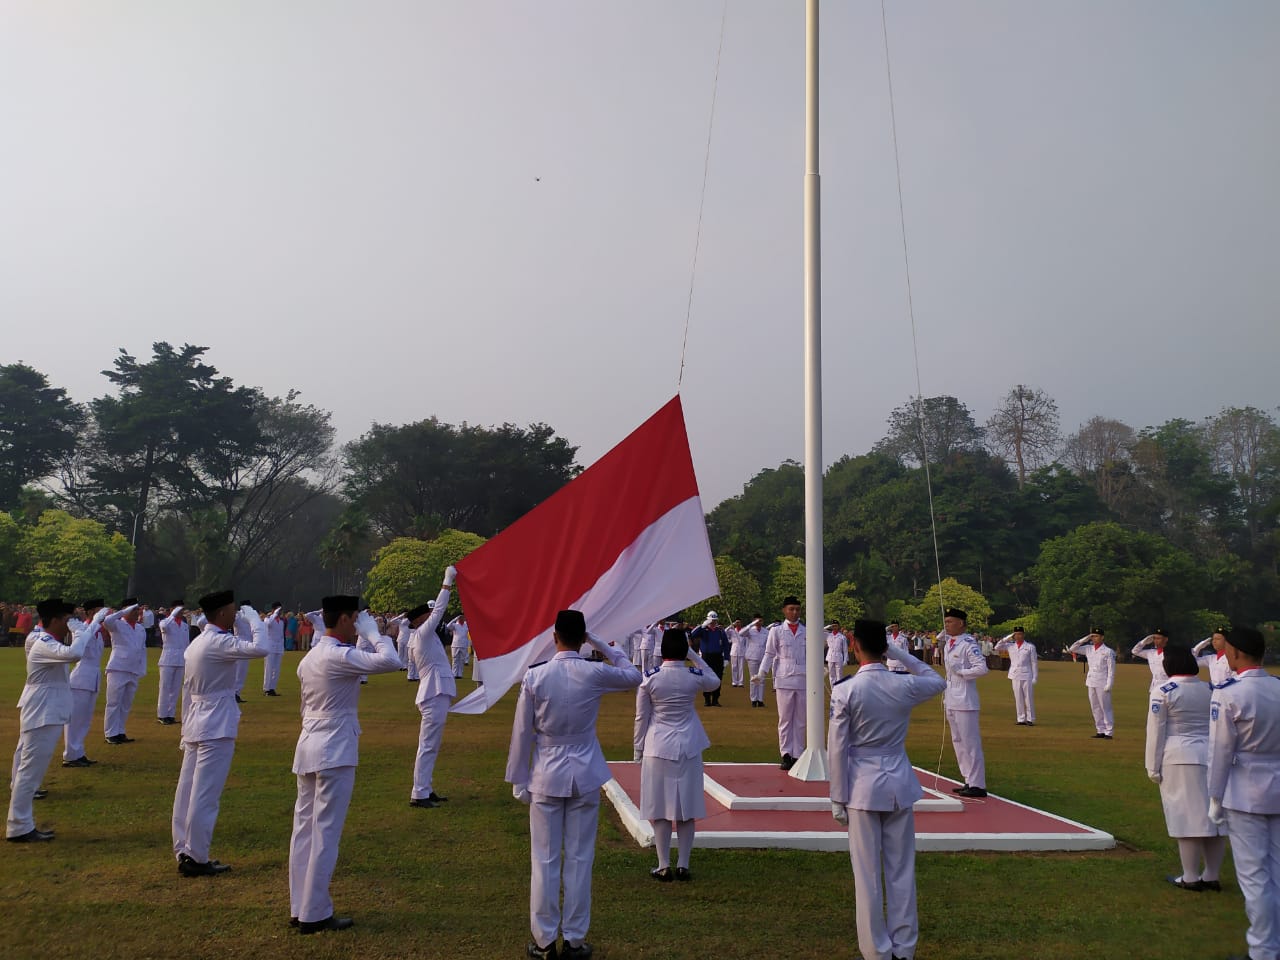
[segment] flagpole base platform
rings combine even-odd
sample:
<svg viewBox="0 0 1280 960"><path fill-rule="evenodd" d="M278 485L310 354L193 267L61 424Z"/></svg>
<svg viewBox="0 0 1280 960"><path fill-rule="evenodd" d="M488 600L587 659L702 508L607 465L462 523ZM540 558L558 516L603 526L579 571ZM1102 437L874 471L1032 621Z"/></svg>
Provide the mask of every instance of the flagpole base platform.
<svg viewBox="0 0 1280 960"><path fill-rule="evenodd" d="M787 774L792 778L808 782L829 782L829 771L826 750L822 748L807 747Z"/></svg>
<svg viewBox="0 0 1280 960"><path fill-rule="evenodd" d="M806 781L793 778L773 764L707 763L704 767L704 785L707 816L697 822L694 846L701 848L776 848L848 852L848 833L832 818L828 784L824 781ZM926 795L914 805L917 851L1079 851L1112 849L1115 845L1114 837L1095 828L993 795L977 800L962 800L950 792L960 783L914 768ZM652 825L639 817L640 763L618 761L609 764L613 778L603 787L626 829L641 847L653 846Z"/></svg>

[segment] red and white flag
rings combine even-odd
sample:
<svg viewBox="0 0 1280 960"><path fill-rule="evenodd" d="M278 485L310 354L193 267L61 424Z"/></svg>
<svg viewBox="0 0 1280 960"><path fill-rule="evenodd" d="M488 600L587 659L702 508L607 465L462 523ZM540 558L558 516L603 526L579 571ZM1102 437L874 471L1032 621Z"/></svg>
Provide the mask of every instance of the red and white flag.
<svg viewBox="0 0 1280 960"><path fill-rule="evenodd" d="M469 621L481 686L450 708L457 713L483 713L523 678L528 667L554 653L553 626L557 611L570 608L583 611L589 631L606 641L620 641L630 632L720 592L690 453L681 403L678 395L581 475L458 563L457 584Z"/></svg>

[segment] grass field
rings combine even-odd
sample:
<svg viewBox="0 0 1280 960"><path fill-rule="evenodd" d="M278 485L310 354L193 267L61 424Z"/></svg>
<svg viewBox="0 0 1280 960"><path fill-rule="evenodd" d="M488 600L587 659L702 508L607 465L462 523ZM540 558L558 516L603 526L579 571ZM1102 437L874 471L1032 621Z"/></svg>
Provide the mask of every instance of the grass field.
<svg viewBox="0 0 1280 960"><path fill-rule="evenodd" d="M374 677L361 696L361 761L333 887L338 913L356 918L353 930L302 938L288 927L287 850L296 783L289 769L298 728L296 653L287 653L278 700L261 696L261 664L252 666L237 749L214 838L213 855L235 868L216 878L180 879L170 851L169 816L180 763L177 728L155 724L156 650L150 650L151 672L143 679L128 728L136 743L112 747L102 742L102 695L86 747L96 767L63 770L58 752L44 783L51 796L36 803L37 825L58 828L54 843L0 846L5 926L0 957L64 958L521 957L528 934L527 814L502 781L515 693L487 715L449 719L435 787L451 801L437 810L407 806L418 725L412 685L401 674ZM1244 909L1228 856L1222 894L1180 892L1162 880L1179 869L1175 844L1166 834L1156 787L1144 775L1143 752L1149 672L1144 664L1120 667L1115 688L1116 740L1094 741L1080 667L1071 663L1043 663L1037 688L1038 726L1015 726L1010 685L1002 673L979 681L989 788L1004 796L1105 829L1120 841L1115 851L1084 854L920 854L918 861L921 960L1062 960L1132 958L1191 960L1243 951ZM853 887L847 855L832 853L694 850L692 884L658 885L646 877L654 854L635 845L603 802L595 865L591 939L600 958L855 957ZM776 760L776 712L749 709L745 691L725 689L725 707L702 714L711 739L707 760ZM0 743L15 744L23 667L21 650L3 648L0 662ZM945 737L938 700L917 710L908 746L914 763L933 770ZM607 697L598 728L607 757L629 758L633 697ZM940 772L958 773L948 744Z"/></svg>

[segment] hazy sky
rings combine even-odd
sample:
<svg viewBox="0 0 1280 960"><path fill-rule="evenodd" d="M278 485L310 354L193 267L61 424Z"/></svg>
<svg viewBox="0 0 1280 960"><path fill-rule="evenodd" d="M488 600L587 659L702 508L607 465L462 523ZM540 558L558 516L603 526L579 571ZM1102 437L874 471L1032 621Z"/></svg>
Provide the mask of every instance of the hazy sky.
<svg viewBox="0 0 1280 960"><path fill-rule="evenodd" d="M107 391L101 371L121 346L145 356L154 340L209 345L209 360L236 380L330 408L343 441L378 421L548 422L591 462L675 394L723 2L425 2L225 2L0 2L0 362L29 361L82 401ZM889 2L888 17L924 392L955 394L982 420L1015 382L1041 387L1058 399L1065 431L1099 413L1142 427L1178 416L1199 419L1231 404L1276 408L1280 306L1280 3L1259 2ZM705 507L734 494L760 469L803 454L802 345L803 4L795 0L729 0L683 393ZM887 413L915 393L878 2L824 3L822 142L825 459L866 451L883 433Z"/></svg>

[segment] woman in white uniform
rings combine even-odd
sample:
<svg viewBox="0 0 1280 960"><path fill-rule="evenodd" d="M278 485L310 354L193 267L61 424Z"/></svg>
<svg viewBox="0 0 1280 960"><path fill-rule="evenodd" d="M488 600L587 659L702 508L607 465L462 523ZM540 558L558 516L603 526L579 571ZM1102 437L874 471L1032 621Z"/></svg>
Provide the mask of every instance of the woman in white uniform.
<svg viewBox="0 0 1280 960"><path fill-rule="evenodd" d="M1197 892L1207 890L1220 891L1219 872L1225 852L1225 840L1220 827L1208 818L1207 774L1211 684L1199 680L1196 658L1186 646L1169 644L1164 651L1164 669L1170 679L1152 692L1148 718L1145 762L1150 779L1159 785L1169 835L1177 840L1182 866L1181 876L1166 878L1180 889Z"/></svg>
<svg viewBox="0 0 1280 960"><path fill-rule="evenodd" d="M640 816L652 822L659 865L649 872L654 879L664 882L691 879L689 865L695 830L695 820L705 816L702 751L711 744L694 709L698 695L716 689L720 681L695 650L690 649L685 631L678 629L665 630L660 645L662 664L647 671L638 691L633 743L635 759L641 762ZM678 835L678 860L674 874L669 863L673 823ZM686 657L696 666L685 668Z"/></svg>

